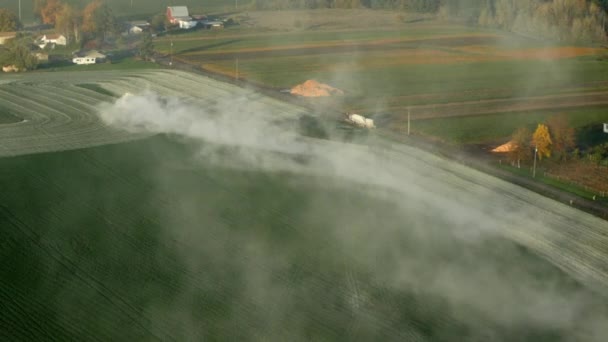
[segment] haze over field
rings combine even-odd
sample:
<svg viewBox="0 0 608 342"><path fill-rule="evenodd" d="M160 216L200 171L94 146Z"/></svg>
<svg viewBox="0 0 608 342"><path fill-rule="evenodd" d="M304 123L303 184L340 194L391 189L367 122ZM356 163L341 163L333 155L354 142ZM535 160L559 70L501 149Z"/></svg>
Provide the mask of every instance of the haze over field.
<svg viewBox="0 0 608 342"><path fill-rule="evenodd" d="M222 29L185 31L165 24L164 10L169 1L106 0L107 6L90 7L87 22L100 25L72 45L115 49L112 64L45 66L40 70L0 75L0 341L209 341L564 341L604 342L608 333L608 221L576 209L585 198L598 207L608 202L578 188L550 188L558 201L492 175L548 188L549 166L592 162L591 142L599 147L607 138L592 130L608 119L608 64L604 55L606 1L552 0L409 0L301 1L263 0L234 2L187 0L191 13L217 13L230 19ZM487 157L478 146L506 143L517 129L530 153L533 129L560 112L568 134L577 132L577 143L559 159L542 154L509 166L515 154ZM125 19L161 19L156 36L120 36L112 26ZM373 130L353 125L353 112L374 120ZM75 14L90 1L67 0ZM69 25L76 32L84 16L79 11ZM599 173L608 148L591 167ZM544 130L560 145L554 124ZM71 46L54 49L71 55Z"/></svg>
<svg viewBox="0 0 608 342"><path fill-rule="evenodd" d="M301 218L316 216L315 209L329 204L332 215L322 223L323 233L339 254L354 262L353 267L370 276L372 283L393 291L420 292L445 302L453 320L473 324L467 315L484 315L485 319L501 327L511 327L517 336L526 336L522 331L558 331L564 340L579 338L598 341L608 333L605 306L594 303L595 299L583 290L564 285L559 278L542 279L543 265L528 267L508 263L521 261L527 253L500 242L498 259L469 258L505 236L514 239L563 267L576 277L584 274L576 261L568 266L568 247L564 245L548 248L540 247L546 243L563 243L557 232L559 226L570 224L558 216L569 208L529 209L527 201L536 196L519 189L511 189L511 196L504 197L505 184L436 158L405 148L385 147L371 152L366 148L304 139L286 125L274 123L275 118L265 115L263 108L239 99L205 108L184 104L175 99L166 100L149 91L139 95L124 96L113 105L100 108L101 117L106 123L134 132L164 133L188 138L187 143L198 147L193 163L274 173L298 174L319 183L314 188L333 182L354 187L360 196L373 198L391 205L387 217L381 217L374 207L366 213L355 213L346 204L333 205L316 196L299 209ZM290 312L283 304L269 299L288 289L267 284L273 276L255 273L246 275L247 288L254 287L253 301L273 301L273 314L268 323ZM290 256L277 255L272 246L256 245L252 264L263 264L270 260L284 260L270 269L288 267ZM598 259L596 274L587 273L582 279L605 282L607 274L600 270L602 261ZM357 289L357 308L375 305L363 289ZM502 339L491 330L474 331L473 336ZM588 217L581 224L597 224L600 231L608 229L605 222ZM367 226L358 222L362 215L383 224ZM179 231L167 233L182 236L181 227L172 227ZM455 169L465 179L453 178ZM447 254L455 257L450 261L443 259ZM551 201L536 199L552 207ZM547 214L556 215L555 219L547 220ZM304 240L310 232L302 231ZM161 175L162 182L172 183ZM258 240L247 234L247 239Z"/></svg>

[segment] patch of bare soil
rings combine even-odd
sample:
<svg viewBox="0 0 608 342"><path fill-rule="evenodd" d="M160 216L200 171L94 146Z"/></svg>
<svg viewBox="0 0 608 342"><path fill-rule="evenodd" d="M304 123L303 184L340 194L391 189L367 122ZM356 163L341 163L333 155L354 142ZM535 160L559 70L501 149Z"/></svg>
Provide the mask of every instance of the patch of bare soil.
<svg viewBox="0 0 608 342"><path fill-rule="evenodd" d="M320 83L314 80L308 80L303 83L292 88L290 92L291 94L298 95L306 97L324 97L338 95L343 95L344 93L342 90L332 87L326 84Z"/></svg>
<svg viewBox="0 0 608 342"><path fill-rule="evenodd" d="M514 142L510 141L506 143L492 149L491 152L498 153L504 153L509 152L515 149L516 145Z"/></svg>

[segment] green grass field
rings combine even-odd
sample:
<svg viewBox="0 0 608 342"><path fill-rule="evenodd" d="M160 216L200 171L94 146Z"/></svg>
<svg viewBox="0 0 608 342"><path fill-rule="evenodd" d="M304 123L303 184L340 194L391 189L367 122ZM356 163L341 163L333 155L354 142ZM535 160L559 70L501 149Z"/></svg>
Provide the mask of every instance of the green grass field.
<svg viewBox="0 0 608 342"><path fill-rule="evenodd" d="M394 125L403 123L409 106L419 106L424 115L414 107L412 119L447 116L466 116L483 111L484 101L516 99L538 96L553 96L558 99L563 95L600 94L608 91L608 63L598 58L602 51L593 47L560 45L497 31L429 21L422 21L397 27L368 29L356 28L278 31L231 28L221 31L199 31L163 37L156 41L157 50L169 54L172 41L174 57L209 70L234 76L238 65L239 76L253 82L278 89L290 88L309 79L315 79L344 90L346 96L332 100L335 107L372 116L390 117ZM508 103L491 109L492 116L475 115L469 118L424 120L413 126L419 133L437 135L442 139L462 143L494 141L510 135L514 127L534 124L534 120L542 120L552 113L569 112L577 128L606 119L601 109L608 104L605 100L593 104L582 98L563 106L547 99L544 109L518 109L519 113L512 113ZM428 106L449 105L435 111Z"/></svg>
<svg viewBox="0 0 608 342"><path fill-rule="evenodd" d="M26 122L17 126L0 124L0 321L0 340L237 340L309 341L378 340L460 341L465 340L571 341L606 336L608 275L604 267L608 247L607 222L437 156L385 140L373 132L349 131L358 145L346 143L339 124L316 113L248 90L184 72L164 70L105 71L10 74L0 84L1 103ZM133 95L119 99L117 113L102 106L127 92ZM322 141L301 136L325 135Z"/></svg>
<svg viewBox="0 0 608 342"><path fill-rule="evenodd" d="M443 231L436 218L413 210L405 211L391 202L364 196L338 181L328 188L322 180L286 174L264 173L205 166L191 161L191 148L161 136L139 142L81 150L0 159L2 185L0 216L3 240L0 246L0 297L5 305L0 317L3 327L0 336L12 340L69 339L109 339L113 340L154 339L322 340L416 338L431 341L474 339L488 335L526 341L564 341L577 333L564 328L503 322L499 316L484 313L474 304L470 309L416 285L393 287L382 278L394 276L368 266L393 260L389 252L397 248L402 256L422 265L436 265L466 274L479 281L490 280L466 270L470 267L499 269L504 282L517 277L522 282L549 283L564 293L577 293L580 299L594 296L535 255L504 240L491 239L473 245ZM382 230L384 249L364 257L371 250L357 241L370 234L369 227ZM415 277L433 278L431 268L422 267ZM597 313L603 307L598 299L586 310ZM524 297L511 299L510 305L525 307ZM426 238L416 237L417 226L424 228Z"/></svg>

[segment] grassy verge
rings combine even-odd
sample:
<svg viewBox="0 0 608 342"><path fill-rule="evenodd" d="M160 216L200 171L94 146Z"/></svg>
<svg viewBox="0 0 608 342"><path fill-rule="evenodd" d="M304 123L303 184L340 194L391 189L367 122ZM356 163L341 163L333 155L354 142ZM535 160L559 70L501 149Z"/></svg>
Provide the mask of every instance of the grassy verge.
<svg viewBox="0 0 608 342"><path fill-rule="evenodd" d="M542 183L553 187L576 195L589 200L593 200L594 195L596 201L604 204L608 204L608 198L604 197L600 197L596 192L589 191L582 187L568 182L564 182L544 175L541 169L537 168L537 173L535 178L532 177L532 173L528 167L520 168L513 167L509 165L500 165L499 167L504 170L508 171L519 176L531 179L534 179Z"/></svg>
<svg viewBox="0 0 608 342"><path fill-rule="evenodd" d="M535 129L537 124L544 122L551 116L558 113L566 113L573 128L581 128L591 124L608 120L608 111L603 107L588 107L571 109L506 113L477 116L433 119L414 121L412 125L412 129L425 135L437 136L451 143L466 144L490 142L508 139L517 128L524 126L531 130Z"/></svg>

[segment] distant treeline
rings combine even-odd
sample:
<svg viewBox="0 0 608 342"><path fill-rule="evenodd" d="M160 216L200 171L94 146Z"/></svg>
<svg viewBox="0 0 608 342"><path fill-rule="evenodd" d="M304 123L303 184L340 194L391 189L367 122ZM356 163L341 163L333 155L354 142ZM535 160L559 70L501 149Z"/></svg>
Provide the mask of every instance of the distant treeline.
<svg viewBox="0 0 608 342"><path fill-rule="evenodd" d="M358 8L389 9L396 9L409 10L423 12L434 12L438 11L440 6L443 1L439 0L251 0L252 8L257 9L307 9L330 8L341 8L345 9Z"/></svg>
<svg viewBox="0 0 608 342"><path fill-rule="evenodd" d="M523 34L563 41L606 41L608 0L252 0L251 5L252 9L284 9L353 8L389 9L398 10L437 13L442 19L464 19L471 24L476 24L487 27L495 27Z"/></svg>

